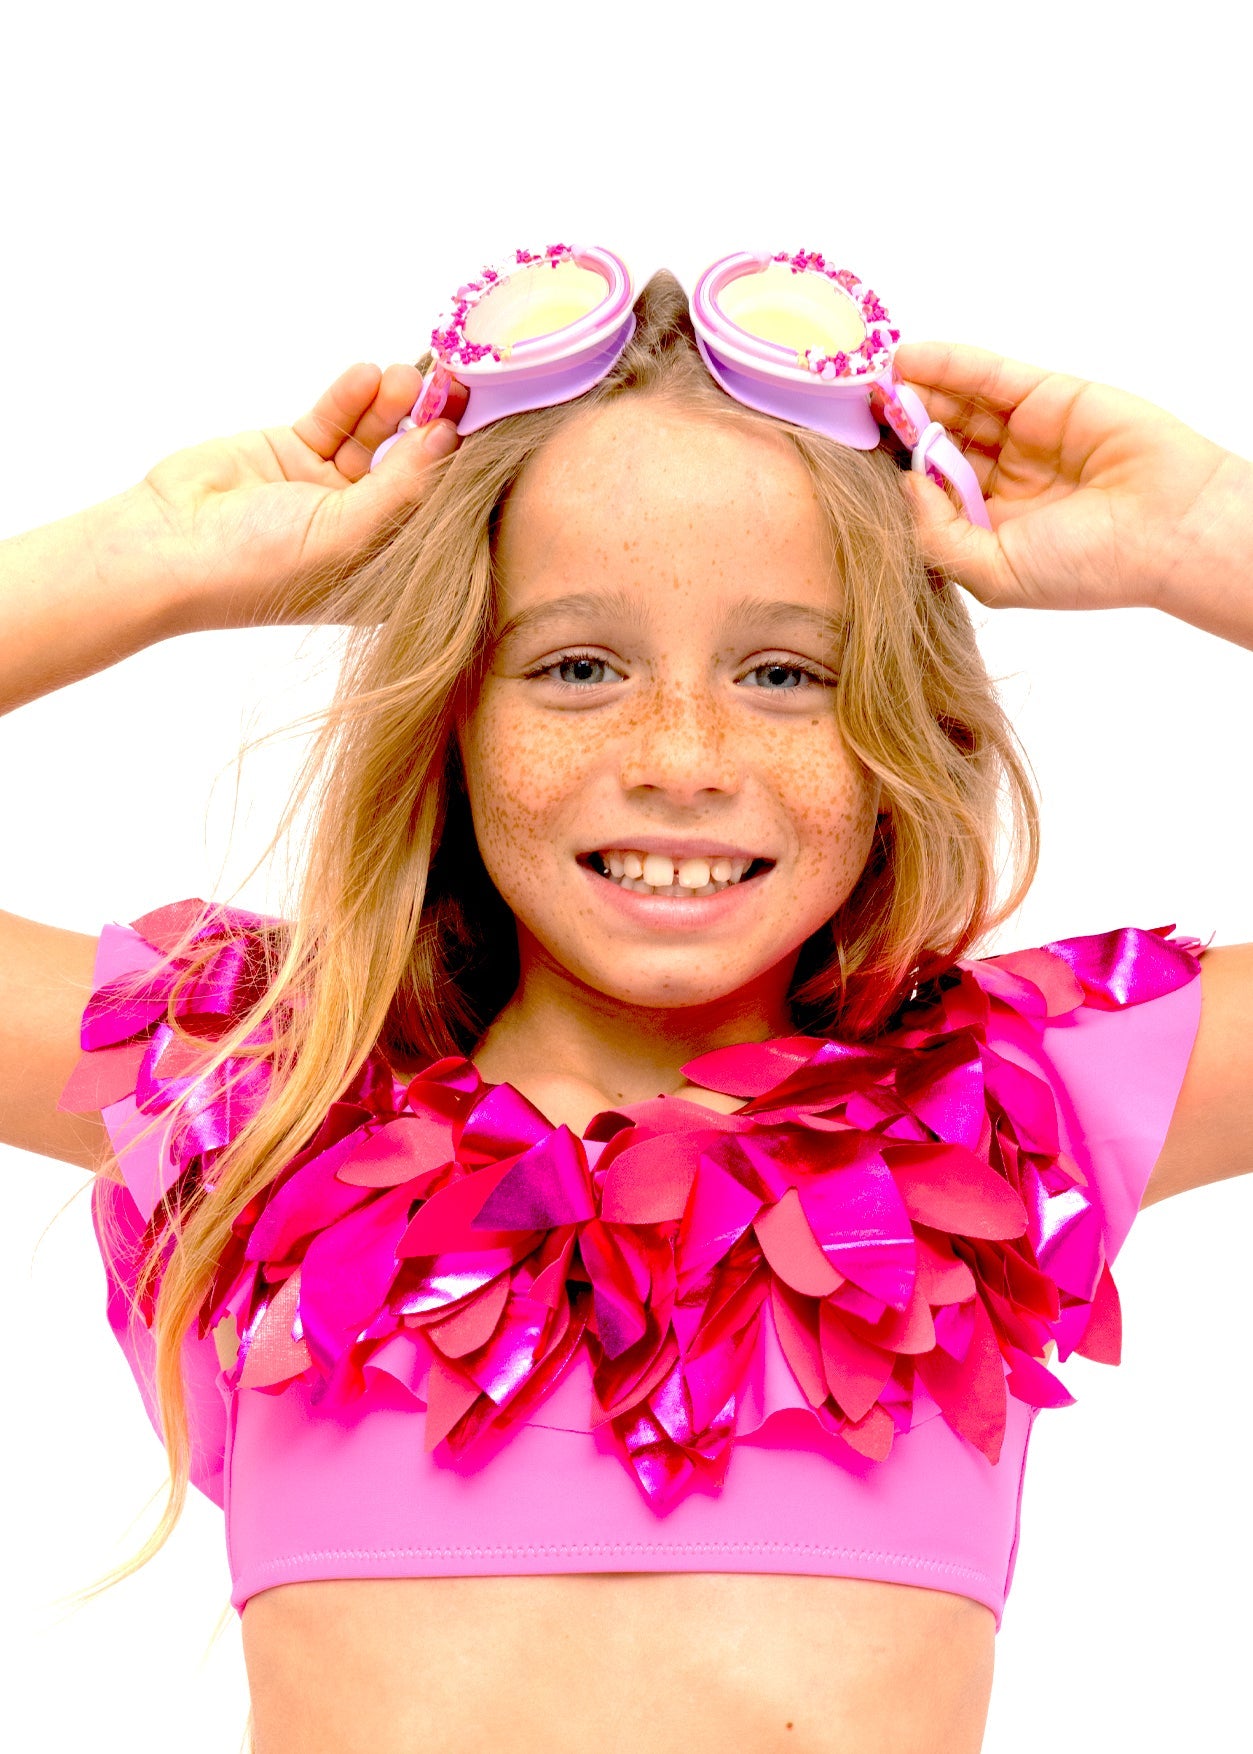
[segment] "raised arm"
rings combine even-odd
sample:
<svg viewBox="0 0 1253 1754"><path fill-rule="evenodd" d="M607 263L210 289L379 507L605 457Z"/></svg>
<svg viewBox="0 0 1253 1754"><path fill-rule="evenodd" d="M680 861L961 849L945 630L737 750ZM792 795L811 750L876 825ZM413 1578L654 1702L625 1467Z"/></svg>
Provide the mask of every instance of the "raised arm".
<svg viewBox="0 0 1253 1754"><path fill-rule="evenodd" d="M0 543L0 711L6 711L111 665L169 636L206 629L322 620L326 592L338 569L362 552L428 489L432 467L458 443L451 419L407 435L371 473L371 455L415 400L421 377L412 366L350 367L294 425L248 432L181 451L155 466L142 482L95 507ZM79 1019L91 987L96 938L0 912L0 1141L89 1168L99 1163L105 1138L100 1120L59 1113L56 1102L77 1056Z"/></svg>
<svg viewBox="0 0 1253 1754"><path fill-rule="evenodd" d="M907 476L926 558L989 606L1070 609L1152 606L1224 639L1253 649L1253 463L1211 442L1162 410L1115 388L1043 370L972 347L924 342L899 348L896 362L924 399L930 414L950 428L977 472L988 508L992 533L973 527L924 475ZM1202 1004L1199 1031L1165 1144L1147 1187L1145 1205L1202 1184L1253 1171L1253 943L1211 948L1201 959Z"/></svg>

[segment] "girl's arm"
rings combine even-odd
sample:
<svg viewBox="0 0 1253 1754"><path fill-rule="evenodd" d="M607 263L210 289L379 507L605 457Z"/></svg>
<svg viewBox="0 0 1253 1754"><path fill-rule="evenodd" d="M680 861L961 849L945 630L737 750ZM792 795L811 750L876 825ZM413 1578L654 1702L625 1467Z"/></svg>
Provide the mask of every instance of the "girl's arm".
<svg viewBox="0 0 1253 1754"><path fill-rule="evenodd" d="M344 373L294 426L247 433L181 451L155 467L140 484L99 505L0 544L0 712L101 670L171 635L212 628L315 621L328 579L425 492L432 463L456 447L456 430L449 419L404 438L371 474L372 453L416 399L421 379L414 367L356 365ZM0 912L0 1141L89 1168L99 1160L104 1134L99 1120L61 1113L56 1102L77 1057L79 1021L92 981L96 939ZM8 824L3 839L20 845L21 825Z"/></svg>
<svg viewBox="0 0 1253 1754"><path fill-rule="evenodd" d="M1155 406L1111 387L1048 372L974 348L926 343L900 347L897 364L918 389L932 417L944 423L962 445L980 480L992 525L990 533L968 524L938 487L918 473L906 478L927 560L988 605L1066 609L1153 606L1216 635L1253 649L1253 463L1211 442ZM1144 1196L1146 1204L1196 1186L1253 1171L1253 943L1209 949L1201 960L1202 1006L1199 1030L1168 1136Z"/></svg>

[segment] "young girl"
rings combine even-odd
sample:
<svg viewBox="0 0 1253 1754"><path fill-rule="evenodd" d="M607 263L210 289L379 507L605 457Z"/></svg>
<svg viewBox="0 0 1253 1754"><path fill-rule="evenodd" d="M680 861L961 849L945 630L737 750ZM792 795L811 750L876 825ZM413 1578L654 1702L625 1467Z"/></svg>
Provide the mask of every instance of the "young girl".
<svg viewBox="0 0 1253 1754"><path fill-rule="evenodd" d="M895 362L973 464L987 511L806 416L765 412L699 343L678 283L657 275L588 386L503 410L464 344L443 346L452 375L354 366L296 426L182 451L116 500L5 545L0 648L5 705L16 706L180 630L323 619L355 630L337 698L296 800L316 809L300 891L284 920L178 900L92 939L3 915L3 1139L98 1172L93 1199L115 1330L171 1456L172 1491L152 1552L177 1520L188 1479L223 1505L260 1754L444 1746L891 1749L960 1754L980 1747L1033 1416L1070 1398L1049 1365L1074 1351L1116 1362L1120 1321L1111 1265L1140 1205L1249 1168L1253 946L1208 947L1153 922L981 961L972 952L1021 900L1035 867L1036 817L1028 782L952 580L989 604L1076 608L1147 604L1249 646L1250 466L1135 398L961 348L901 346ZM384 448L419 395L448 397L441 414ZM1010 825L1008 893L997 895L998 817ZM918 463L944 456L932 429L913 433Z"/></svg>

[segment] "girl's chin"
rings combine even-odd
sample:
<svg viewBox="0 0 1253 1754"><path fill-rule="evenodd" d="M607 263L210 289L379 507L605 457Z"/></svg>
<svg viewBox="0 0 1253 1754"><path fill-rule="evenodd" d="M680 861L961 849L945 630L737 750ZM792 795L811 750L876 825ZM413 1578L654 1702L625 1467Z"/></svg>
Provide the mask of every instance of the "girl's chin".
<svg viewBox="0 0 1253 1754"><path fill-rule="evenodd" d="M761 993L763 982L784 988L794 960L794 947L775 947L755 957L752 944L738 943L731 955L727 946L702 948L691 945L622 946L618 955L613 944L581 945L571 945L566 955L556 948L555 959L585 985L625 1007L649 1010L680 1010L734 1003L739 998L745 1003L759 1002L749 996ZM772 982L768 977L781 964L787 965Z"/></svg>

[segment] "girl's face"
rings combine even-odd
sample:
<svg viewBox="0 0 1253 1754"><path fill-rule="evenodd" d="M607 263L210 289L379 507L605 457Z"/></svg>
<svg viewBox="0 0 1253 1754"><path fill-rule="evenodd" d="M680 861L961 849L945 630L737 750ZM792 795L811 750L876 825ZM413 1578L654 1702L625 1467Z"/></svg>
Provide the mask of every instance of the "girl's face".
<svg viewBox="0 0 1253 1754"><path fill-rule="evenodd" d="M627 397L574 419L527 466L508 503L499 531L499 635L481 692L460 733L475 832L487 871L517 918L523 981L537 965L629 1006L669 1008L714 1004L749 987L780 1012L799 948L846 900L866 862L875 826L879 787L847 750L835 717L841 593L808 471L783 437L705 418L643 396Z"/></svg>

